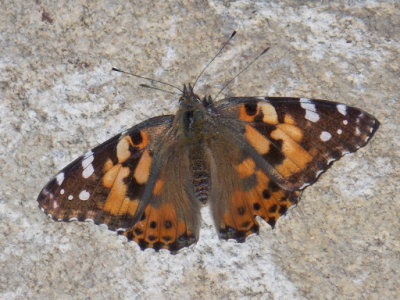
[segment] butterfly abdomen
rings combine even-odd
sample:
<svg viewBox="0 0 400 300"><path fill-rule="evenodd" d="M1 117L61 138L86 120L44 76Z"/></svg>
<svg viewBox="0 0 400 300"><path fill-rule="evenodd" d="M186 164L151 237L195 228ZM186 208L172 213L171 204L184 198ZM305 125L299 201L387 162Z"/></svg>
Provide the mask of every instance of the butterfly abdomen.
<svg viewBox="0 0 400 300"><path fill-rule="evenodd" d="M209 168L205 154L204 149L199 144L198 147L192 147L189 151L190 170L194 191L195 198L204 204L207 202L209 189Z"/></svg>

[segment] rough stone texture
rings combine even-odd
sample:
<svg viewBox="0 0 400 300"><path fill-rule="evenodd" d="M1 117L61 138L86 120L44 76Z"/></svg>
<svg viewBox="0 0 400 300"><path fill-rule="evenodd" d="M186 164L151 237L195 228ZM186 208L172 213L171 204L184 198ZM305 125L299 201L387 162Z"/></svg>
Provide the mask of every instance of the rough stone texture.
<svg viewBox="0 0 400 300"><path fill-rule="evenodd" d="M344 1L333 4L328 1L174 1L151 4L147 1L1 1L0 25L0 299L57 299L210 298L316 299L331 298L362 299L399 299L400 241L398 196L400 157L399 127L400 61L400 9L397 1ZM264 223L259 236L251 236L244 245L218 240L207 208L203 209L203 222L199 244L173 256L166 252L140 251L137 245L117 236L103 227L87 223L55 223L37 208L36 198L43 185L62 167L87 150L122 130L150 117L174 112L177 107L177 96L138 87L146 81L109 71L114 66L179 85L192 81L234 29L240 33L199 81L197 92L214 94L248 62L266 46L272 46L271 50L224 91L225 95L305 96L339 101L360 107L373 114L381 121L381 127L371 142L357 153L346 156L303 193L302 201L278 222L275 231Z"/></svg>

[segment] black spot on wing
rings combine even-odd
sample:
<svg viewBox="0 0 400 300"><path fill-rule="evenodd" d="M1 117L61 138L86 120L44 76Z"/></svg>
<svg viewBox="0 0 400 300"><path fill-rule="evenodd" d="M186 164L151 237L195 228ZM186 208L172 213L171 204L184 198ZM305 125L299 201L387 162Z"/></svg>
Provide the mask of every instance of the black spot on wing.
<svg viewBox="0 0 400 300"><path fill-rule="evenodd" d="M131 136L132 142L136 145L141 144L143 140L142 135L140 130L134 130L134 131L130 133L130 138Z"/></svg>
<svg viewBox="0 0 400 300"><path fill-rule="evenodd" d="M254 116L256 114L257 110L257 103L255 102L251 102L253 103L246 103L245 106L246 114L250 116Z"/></svg>

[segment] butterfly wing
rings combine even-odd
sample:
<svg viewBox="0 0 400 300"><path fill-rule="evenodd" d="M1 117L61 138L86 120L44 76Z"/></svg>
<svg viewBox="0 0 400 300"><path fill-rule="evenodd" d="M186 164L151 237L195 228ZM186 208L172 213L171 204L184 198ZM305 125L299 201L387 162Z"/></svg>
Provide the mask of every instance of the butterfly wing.
<svg viewBox="0 0 400 300"><path fill-rule="evenodd" d="M216 225L222 238L232 238L242 241L250 233L258 231L258 225L253 216L260 216L273 226L279 217L286 212L288 208L299 200L301 190L315 181L321 173L327 170L333 161L337 160L346 153L353 152L367 143L379 126L379 122L373 117L360 109L333 102L300 98L230 98L215 107L225 133L215 136L215 142L209 145L213 154L211 191L210 199Z"/></svg>
<svg viewBox="0 0 400 300"><path fill-rule="evenodd" d="M173 116L162 116L151 119L131 128L124 134L116 136L85 154L60 171L43 189L38 197L39 207L56 221L92 220L97 224L106 224L108 228L126 236L130 240L136 241L141 248L165 248L174 252L198 240L200 203L194 200L186 174L189 163L184 148L177 143L177 131L173 124Z"/></svg>
<svg viewBox="0 0 400 300"><path fill-rule="evenodd" d="M131 128L124 134L118 135L93 149L77 159L62 170L44 187L38 197L39 207L56 221L91 220L97 224L106 224L111 231L131 227L135 221L138 206L143 197L146 185L149 181L149 173L153 155L152 151L156 146L158 140L171 125L173 116L164 116L151 119Z"/></svg>
<svg viewBox="0 0 400 300"><path fill-rule="evenodd" d="M284 182L276 182L289 189L301 189L313 183L321 173L327 170L331 164L345 154L353 152L365 145L379 127L379 122L371 115L357 108L334 102L304 98L264 97L266 98L232 98L225 100L218 109L224 117L232 120L231 124L232 128L245 127L245 141L251 146L279 173L278 177Z"/></svg>
<svg viewBox="0 0 400 300"><path fill-rule="evenodd" d="M192 183L189 174L190 163L187 149L176 141L180 139L176 132L172 131L164 137L163 146L158 150L159 156L163 158L155 163L154 169L158 175L140 220L133 228L121 233L131 240L136 241L142 249L148 248L161 249L168 249L173 253L196 242L199 236L200 222L200 207L201 203L196 199Z"/></svg>
<svg viewBox="0 0 400 300"><path fill-rule="evenodd" d="M240 147L233 137L229 138L229 135L224 134L214 138L213 143L208 144L212 154L211 165L211 188L209 200L216 227L220 237L224 239L235 239L242 243L248 235L252 233L258 233L259 225L254 216L259 216L272 226L274 226L277 220L290 206L298 201L299 191L289 191L282 188L277 185L256 162L251 155Z"/></svg>

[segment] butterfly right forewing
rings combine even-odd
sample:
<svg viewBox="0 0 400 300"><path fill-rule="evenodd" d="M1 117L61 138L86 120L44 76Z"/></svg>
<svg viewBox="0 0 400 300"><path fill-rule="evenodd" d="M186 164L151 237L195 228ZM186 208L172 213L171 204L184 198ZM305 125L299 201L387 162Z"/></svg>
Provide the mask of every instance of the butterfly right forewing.
<svg viewBox="0 0 400 300"><path fill-rule="evenodd" d="M311 184L334 162L345 154L353 152L365 145L379 127L379 122L372 116L357 108L334 102L304 98L290 98L276 97L254 98L231 98L224 101L218 109L224 118L230 119L232 128L238 127L244 127L244 138L249 146L256 149L259 155L283 177L283 181L276 180L277 184L291 190L299 189Z"/></svg>

